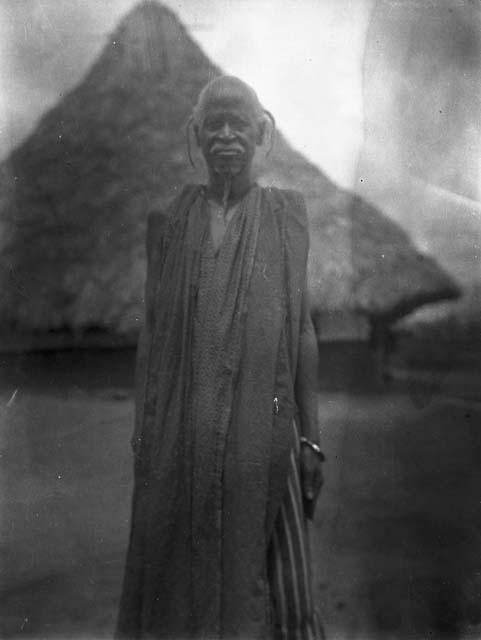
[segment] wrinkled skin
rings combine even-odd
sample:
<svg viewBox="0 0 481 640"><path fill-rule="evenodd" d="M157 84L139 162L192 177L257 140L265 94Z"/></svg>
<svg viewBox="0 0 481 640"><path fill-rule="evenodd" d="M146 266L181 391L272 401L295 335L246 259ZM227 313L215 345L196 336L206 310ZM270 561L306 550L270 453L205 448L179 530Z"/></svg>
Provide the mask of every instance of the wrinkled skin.
<svg viewBox="0 0 481 640"><path fill-rule="evenodd" d="M222 174L229 172L233 177L242 173L249 170L254 156L256 146L262 143L263 130L262 123L258 123L244 106L235 101L231 106L220 104L209 106L198 135L199 145L209 168L215 173Z"/></svg>
<svg viewBox="0 0 481 640"><path fill-rule="evenodd" d="M194 129L198 146L200 147L209 171L209 181L208 188L213 197L220 201L224 198L226 181L229 180L229 189L228 200L232 201L241 197L252 185L251 168L256 148L263 140L265 128L265 120L259 120L254 109L249 105L248 101L236 98L232 99L220 97L204 105L202 123L197 123Z"/></svg>

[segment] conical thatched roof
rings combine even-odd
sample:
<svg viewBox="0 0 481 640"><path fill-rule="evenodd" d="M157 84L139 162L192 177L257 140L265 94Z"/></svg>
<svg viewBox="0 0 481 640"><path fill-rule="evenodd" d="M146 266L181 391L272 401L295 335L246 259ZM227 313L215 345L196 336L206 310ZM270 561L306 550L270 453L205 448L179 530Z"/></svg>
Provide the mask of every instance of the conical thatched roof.
<svg viewBox="0 0 481 640"><path fill-rule="evenodd" d="M439 266L433 258L417 251L405 231L361 198L339 191L331 197L313 207L322 214L311 223L311 256L310 263L311 295L315 308L321 312L336 307L340 310L347 307L354 311L391 322L425 304L458 297L460 293L458 286Z"/></svg>
<svg viewBox="0 0 481 640"><path fill-rule="evenodd" d="M144 234L147 211L160 207L186 182L198 181L199 176L188 167L185 150L184 127L199 91L219 70L209 61L171 11L154 2L144 2L127 15L82 83L43 118L36 130L0 167L1 280L0 323L12 330L82 329L96 327L134 333L140 322L145 272ZM338 189L325 175L288 146L279 134L273 154L258 169L260 183L300 188L306 195L312 225L310 287L316 309L347 309L366 314L396 317L426 302L457 295L457 288L432 260L417 253L404 232L365 202Z"/></svg>

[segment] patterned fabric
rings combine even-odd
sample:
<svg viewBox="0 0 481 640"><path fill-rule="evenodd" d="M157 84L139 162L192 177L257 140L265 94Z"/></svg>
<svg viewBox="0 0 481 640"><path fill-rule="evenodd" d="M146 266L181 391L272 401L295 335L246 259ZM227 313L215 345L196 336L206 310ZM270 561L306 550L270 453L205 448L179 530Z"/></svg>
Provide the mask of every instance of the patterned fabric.
<svg viewBox="0 0 481 640"><path fill-rule="evenodd" d="M308 249L307 213L301 196L294 192L253 186L242 204L249 216L234 218L216 259L225 267L216 275L217 287L209 287L210 278L199 282L203 240L209 232L209 218L203 214L204 187L188 186L164 215L149 216L146 318L137 360L136 428L133 440L135 455L135 478L130 539L116 636L126 638L244 638L264 640L271 632L271 601L266 576L266 559L275 519L284 498L293 441L292 420L296 406L294 394L302 304ZM197 296L206 293L209 309L199 309ZM197 319L209 332L195 331L196 310L201 312ZM207 364L204 377L197 363Z"/></svg>
<svg viewBox="0 0 481 640"><path fill-rule="evenodd" d="M300 481L299 458L299 440L295 423L292 424L296 434L296 447L291 451L287 493L276 520L270 546L268 552L268 573L273 609L273 633L275 640L322 640L324 635L318 616L313 607L307 525L304 515Z"/></svg>

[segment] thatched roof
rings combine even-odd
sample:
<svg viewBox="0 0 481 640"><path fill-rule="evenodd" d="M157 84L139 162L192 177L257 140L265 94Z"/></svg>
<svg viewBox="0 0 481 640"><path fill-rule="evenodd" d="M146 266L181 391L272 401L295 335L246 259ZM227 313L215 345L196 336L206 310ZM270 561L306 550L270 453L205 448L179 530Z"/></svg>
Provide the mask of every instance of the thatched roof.
<svg viewBox="0 0 481 640"><path fill-rule="evenodd" d="M348 307L354 311L391 322L425 304L458 297L460 293L459 288L433 258L420 252L415 248L404 230L365 201L346 192L339 191L315 208L322 213L311 225L311 257L310 264L311 294L315 308L320 311L336 307L340 309ZM345 212L341 217L339 211Z"/></svg>
<svg viewBox="0 0 481 640"><path fill-rule="evenodd" d="M46 115L32 135L0 166L0 222L2 229L0 252L0 324L14 330L84 329L98 326L119 332L135 332L141 317L145 263L144 238L147 211L161 207L186 182L198 181L199 175L188 167L185 150L184 127L200 88L220 71L209 61L171 11L154 2L143 2L123 20L83 82ZM287 145L279 134L272 156L258 167L260 183L299 187L306 194L312 226L310 288L316 309L344 309L392 318L424 303L456 295L458 291L451 279L430 259L417 253L404 232L364 201L338 189L325 175Z"/></svg>

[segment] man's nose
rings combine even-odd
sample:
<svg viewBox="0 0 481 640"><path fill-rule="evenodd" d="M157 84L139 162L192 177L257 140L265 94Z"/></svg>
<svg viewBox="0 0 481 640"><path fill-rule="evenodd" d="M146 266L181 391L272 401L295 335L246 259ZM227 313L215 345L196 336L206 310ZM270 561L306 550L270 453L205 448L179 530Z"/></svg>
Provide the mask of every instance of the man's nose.
<svg viewBox="0 0 481 640"><path fill-rule="evenodd" d="M234 137L234 134L232 129L229 123L225 122L221 130L221 136L224 138L230 138Z"/></svg>

